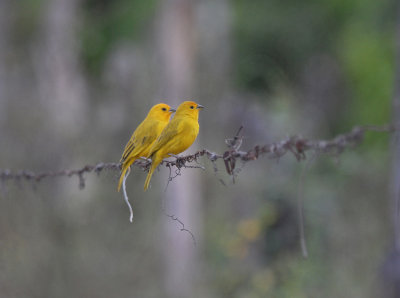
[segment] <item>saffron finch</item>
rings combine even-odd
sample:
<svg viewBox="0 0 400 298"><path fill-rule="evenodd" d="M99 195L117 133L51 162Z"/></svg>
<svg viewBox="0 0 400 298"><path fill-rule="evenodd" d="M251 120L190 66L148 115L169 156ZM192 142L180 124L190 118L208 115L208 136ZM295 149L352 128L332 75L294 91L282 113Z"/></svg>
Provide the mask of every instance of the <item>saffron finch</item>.
<svg viewBox="0 0 400 298"><path fill-rule="evenodd" d="M150 149L168 123L171 116L175 109L173 109L168 105L163 102L152 107L146 117L139 126L135 130L125 148L120 161L122 164L122 168L118 186L118 191L119 191L126 172L131 165L139 158L148 156Z"/></svg>
<svg viewBox="0 0 400 298"><path fill-rule="evenodd" d="M164 158L181 153L191 146L198 134L199 130L198 117L200 109L204 107L192 101L185 101L177 108L176 113L173 118L163 130L157 140L153 145L148 155L153 160L144 185L144 190L148 189L152 175L154 171Z"/></svg>

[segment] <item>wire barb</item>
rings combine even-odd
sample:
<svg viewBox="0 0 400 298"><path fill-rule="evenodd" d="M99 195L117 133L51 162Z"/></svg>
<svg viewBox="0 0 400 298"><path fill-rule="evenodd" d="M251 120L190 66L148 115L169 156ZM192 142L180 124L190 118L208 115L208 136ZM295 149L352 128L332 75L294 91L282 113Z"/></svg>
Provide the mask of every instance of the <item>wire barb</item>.
<svg viewBox="0 0 400 298"><path fill-rule="evenodd" d="M393 125L388 124L377 126L373 125L355 126L350 132L339 135L330 140L309 140L298 135L293 136L277 142L263 145L257 145L247 151L238 151L242 144L243 136L239 135L243 127L241 126L233 139L226 140L229 149L223 153L219 154L205 149L198 151L191 155L172 157L175 159L169 160L164 160L161 164L167 167L172 167L181 168L186 167L203 168L198 162L199 157L206 157L213 163L214 173L216 168L216 161L220 159L224 161L226 172L230 175L235 175L236 160L240 160L245 163L249 161L253 161L264 155L271 159L279 159L289 152L299 161L305 160L307 151L322 154L337 156L341 154L346 149L355 147L363 141L365 132L369 131L376 132L386 132L390 133L399 130ZM85 185L83 174L94 172L98 174L104 170L114 170L119 171L121 167L120 163L105 163L101 162L95 165L88 165L80 169L43 172L37 173L28 170L24 170L13 172L8 169L0 169L0 179L3 183L9 180L31 180L38 182L46 178L52 178L66 176L70 177L76 175L79 177L79 185L83 188ZM147 172L152 162L147 159L137 159L133 165ZM196 162L197 166L187 164L192 162Z"/></svg>
<svg viewBox="0 0 400 298"><path fill-rule="evenodd" d="M285 139L274 143L261 146L257 145L253 148L247 151L239 151L243 141L243 137L239 134L243 128L241 125L234 138L225 141L229 149L222 154L218 154L205 149L198 151L193 154L184 156L174 156L172 160L164 160L161 164L169 168L170 174L168 180L167 186L172 179L181 174L181 168L204 168L197 160L201 157L206 157L213 163L214 175L218 172L216 161L222 158L227 174L232 176L233 184L237 175L246 162L255 160L264 155L271 159L279 160L284 155L289 152L299 161L305 160L307 151L314 153L309 162L316 156L323 154L337 157L348 148L352 148L358 145L362 142L367 131L392 133L399 130L395 125L388 124L379 126L372 125L356 126L349 132L344 134L339 135L330 140L309 140L297 135ZM22 180L39 182L43 179L48 178L78 176L80 190L85 187L84 174L94 172L98 174L104 170L121 170L121 163L105 163L101 162L95 165L87 165L80 169L43 172L36 173L28 170L24 170L13 172L8 169L0 169L0 185L3 192L6 186L5 181L14 180L18 182ZM308 167L308 163L299 178L298 201L298 209L300 236L300 242L304 258L308 255L304 233L303 196L303 188L305 172ZM125 201L129 207L130 215L130 222L133 222L133 212L126 191L126 179L130 172L130 168L123 180L123 192ZM196 245L196 241L192 232L186 228L182 221L174 215L167 214L163 208L165 215L178 222L181 226L180 230L189 233L193 240L194 245ZM152 161L145 159L139 159L133 164L144 171L148 171ZM241 168L236 169L236 162L241 160L242 164ZM176 167L175 176L172 175L172 167ZM189 165L187 164L195 161L196 165ZM225 186L223 179L218 180Z"/></svg>

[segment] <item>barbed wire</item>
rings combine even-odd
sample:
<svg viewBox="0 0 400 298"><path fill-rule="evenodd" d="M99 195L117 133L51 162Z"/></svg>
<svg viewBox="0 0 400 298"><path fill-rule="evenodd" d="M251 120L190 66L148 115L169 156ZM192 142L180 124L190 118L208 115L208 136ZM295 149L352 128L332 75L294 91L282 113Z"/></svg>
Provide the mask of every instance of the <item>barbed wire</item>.
<svg viewBox="0 0 400 298"><path fill-rule="evenodd" d="M0 181L5 182L11 180L25 180L29 181L40 182L44 179L49 178L63 177L68 177L77 176L79 180L79 188L83 189L85 186L84 174L94 172L98 174L104 170L119 170L120 168L119 163L105 163L101 162L94 165L87 165L80 169L68 170L51 171L41 172L36 173L30 170L20 170L14 172L8 169L0 169Z"/></svg>
<svg viewBox="0 0 400 298"><path fill-rule="evenodd" d="M241 127L234 138L225 140L229 149L220 154L204 149L188 155L182 156L173 156L171 160L164 160L161 164L169 168L175 167L179 169L184 167L191 168L203 168L197 164L199 158L205 156L213 163L215 171L217 168L215 164L216 160L223 160L227 174L234 175L237 161L247 162L256 160L262 156L266 156L271 159L279 159L288 153L293 155L298 161L305 160L307 151L312 151L319 155L325 154L338 155L348 148L352 148L359 144L363 141L365 132L369 131L382 132L392 132L397 129L392 125L383 125L379 126L371 125L355 126L350 132L338 135L330 140L310 140L301 136L297 135L286 138L280 141L264 145L257 145L247 151L239 151L244 137L240 135ZM26 170L13 171L9 169L0 169L0 181L5 182L11 180L23 180L39 182L47 178L68 177L77 176L79 180L79 186L82 190L85 186L84 174L93 172L99 174L103 171L108 170L119 171L121 166L119 163L107 162L109 163L100 162L94 165L87 165L80 169L38 172ZM144 171L148 170L152 161L145 159L140 159L133 164ZM197 165L188 165L195 161Z"/></svg>
<svg viewBox="0 0 400 298"><path fill-rule="evenodd" d="M216 164L216 160L223 160L227 174L231 176L234 182L240 168L236 168L237 161L241 161L242 165L250 161L254 161L263 156L266 156L271 159L279 159L288 153L293 155L299 161L306 160L306 154L308 151L312 153L311 162L314 157L322 155L329 155L338 156L348 148L352 148L360 144L364 139L365 132L369 131L380 132L393 132L398 130L394 125L388 124L386 125L372 125L356 126L348 133L340 134L329 140L310 140L298 135L292 136L277 142L260 146L259 144L247 151L241 151L240 148L243 142L243 137L240 133L243 127L241 126L234 137L225 141L229 149L222 154L218 154L207 149L201 150L189 155L181 156L171 156L172 160L164 160L161 164L169 169L168 185L171 180L180 175L181 168L204 168L198 161L199 158L205 156L212 162L214 171L217 172L218 168ZM79 169L41 172L37 173L29 170L12 171L8 169L0 169L0 181L2 184L10 180L23 180L39 182L46 178L67 177L77 176L79 180L79 188L83 189L85 185L84 173L94 173L100 174L103 170L113 170L118 171L122 168L120 163L105 163L101 162L94 165L87 165ZM305 172L309 165L309 163L299 177L299 190L297 202L299 226L299 233L301 249L304 257L308 255L304 229L303 198L304 194L303 183ZM189 233L192 239L195 246L196 242L194 235L190 230L186 229L184 224L177 216L169 214L163 209L165 215L178 222L181 226L180 230ZM151 160L143 158L135 161L134 165L144 171L148 171L151 164ZM128 199L125 188L125 184L126 176L124 180L124 196L130 210L130 221L132 222L133 214ZM172 175L172 168L176 166L175 175ZM196 162L196 166L190 163Z"/></svg>

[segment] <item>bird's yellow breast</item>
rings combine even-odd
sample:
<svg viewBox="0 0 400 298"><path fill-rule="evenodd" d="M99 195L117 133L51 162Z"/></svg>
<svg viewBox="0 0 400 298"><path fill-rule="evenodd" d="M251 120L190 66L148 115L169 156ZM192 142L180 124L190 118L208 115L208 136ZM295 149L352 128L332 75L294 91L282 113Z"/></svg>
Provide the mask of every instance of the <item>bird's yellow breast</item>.
<svg viewBox="0 0 400 298"><path fill-rule="evenodd" d="M184 151L190 147L193 143L198 135L199 129L199 125L197 121L191 118L185 118L181 119L174 119L178 125L175 127L176 131L174 131L174 137L170 139L166 145L161 148L162 153L161 155L165 158L172 154L176 155Z"/></svg>
<svg viewBox="0 0 400 298"><path fill-rule="evenodd" d="M176 140L176 145L171 148L171 152L170 153L174 154L178 154L184 151L192 145L196 138L198 134L199 130L199 126L198 122L192 119L186 119L179 123L182 127L180 130L180 138Z"/></svg>

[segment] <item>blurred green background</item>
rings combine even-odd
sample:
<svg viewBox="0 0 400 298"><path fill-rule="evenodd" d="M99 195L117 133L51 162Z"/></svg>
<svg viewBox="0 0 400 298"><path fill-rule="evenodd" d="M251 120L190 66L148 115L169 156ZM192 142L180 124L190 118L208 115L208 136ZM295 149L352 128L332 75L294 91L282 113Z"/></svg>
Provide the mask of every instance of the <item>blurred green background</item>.
<svg viewBox="0 0 400 298"><path fill-rule="evenodd" d="M200 135L189 152L204 148L220 153L226 150L225 139L233 136L240 125L244 125L244 150L297 134L313 139L327 139L361 124L384 124L390 122L395 59L396 0L350 0L303 1L253 0L162 0L27 0L21 1L1 0L0 5L0 169L42 171L77 168L99 162L117 162L131 134L153 104L165 102L175 106L186 99L193 99L206 107L200 116ZM134 211L134 222L130 225L128 211L121 194L116 192L118 172L86 175L86 187L79 191L77 177L48 179L36 184L23 181L0 182L0 297L9 297L384 297L382 267L393 243L389 189L391 161L388 134L368 133L364 144L342 154L339 158L322 156L311 162L304 179L305 225L310 258L302 259L299 242L296 205L299 176L305 164L288 155L278 161L265 158L244 165L234 183L224 172L224 164L218 163L219 172L214 173L213 166L206 158L198 160L207 170L186 169L165 189L169 171L163 168L155 174L150 191L142 192L145 174L136 167L127 180L127 188ZM162 205L167 205L168 213L176 215L196 237L196 247L188 233L182 232L178 223L165 216Z"/></svg>

